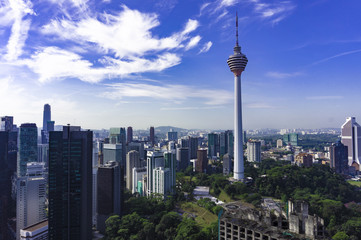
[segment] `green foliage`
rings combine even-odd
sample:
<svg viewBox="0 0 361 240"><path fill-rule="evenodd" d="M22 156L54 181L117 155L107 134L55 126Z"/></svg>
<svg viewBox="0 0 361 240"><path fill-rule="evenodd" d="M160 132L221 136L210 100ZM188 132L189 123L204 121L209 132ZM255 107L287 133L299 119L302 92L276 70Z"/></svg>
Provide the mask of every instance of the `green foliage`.
<svg viewBox="0 0 361 240"><path fill-rule="evenodd" d="M348 240L351 238L344 232L338 232L331 238L334 240Z"/></svg>
<svg viewBox="0 0 361 240"><path fill-rule="evenodd" d="M157 239L162 240L168 240L173 239L176 237L177 233L177 228L179 224L182 220L181 216L174 212L170 212L166 214L162 216L162 218L158 225L156 226L155 231L157 235Z"/></svg>
<svg viewBox="0 0 361 240"><path fill-rule="evenodd" d="M199 227L193 219L189 218L183 218L182 222L178 225L177 231L177 235L175 239L176 240L192 240L199 239L199 232L200 228Z"/></svg>

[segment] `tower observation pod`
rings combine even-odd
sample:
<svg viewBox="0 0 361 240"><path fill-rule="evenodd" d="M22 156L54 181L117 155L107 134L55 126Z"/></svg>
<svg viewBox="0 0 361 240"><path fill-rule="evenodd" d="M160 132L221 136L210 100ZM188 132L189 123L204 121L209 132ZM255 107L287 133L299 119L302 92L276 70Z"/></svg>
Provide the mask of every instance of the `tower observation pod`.
<svg viewBox="0 0 361 240"><path fill-rule="evenodd" d="M235 85L234 92L234 138L235 136L234 145L234 174L233 178L237 181L242 181L244 178L244 168L243 145L243 141L242 118L242 111L241 88L241 73L244 71L248 61L247 57L241 53L241 48L238 43L238 15L236 15L236 44L234 48L234 54L228 58L227 63L230 69L234 74Z"/></svg>

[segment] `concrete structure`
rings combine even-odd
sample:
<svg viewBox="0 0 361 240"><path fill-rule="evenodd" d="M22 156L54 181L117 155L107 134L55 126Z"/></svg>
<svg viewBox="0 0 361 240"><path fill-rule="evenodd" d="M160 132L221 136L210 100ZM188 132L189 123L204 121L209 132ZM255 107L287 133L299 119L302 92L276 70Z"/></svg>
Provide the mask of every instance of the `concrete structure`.
<svg viewBox="0 0 361 240"><path fill-rule="evenodd" d="M238 15L236 18L236 45L234 48L234 54L230 56L227 62L232 73L234 73L235 88L234 93L235 98L234 99L234 160L234 180L244 180L244 170L243 147L243 141L242 136L243 132L242 127L242 111L241 88L241 73L244 71L248 61L247 57L241 53L241 48L238 44Z"/></svg>
<svg viewBox="0 0 361 240"><path fill-rule="evenodd" d="M18 177L20 177L25 176L26 172L26 164L29 162L36 162L38 161L38 157L37 152L38 154L37 144L38 138L37 127L35 123L25 123L20 126L19 137L19 149L17 161L17 173Z"/></svg>
<svg viewBox="0 0 361 240"><path fill-rule="evenodd" d="M121 215L121 199L122 195L121 186L121 173L119 163L112 161L98 168L97 187L97 197L98 201L97 210L97 228L100 233L105 233L105 220L113 214Z"/></svg>
<svg viewBox="0 0 361 240"><path fill-rule="evenodd" d="M190 163L189 152L189 148L177 148L176 152L176 156L178 168L178 170L184 170L188 167Z"/></svg>
<svg viewBox="0 0 361 240"><path fill-rule="evenodd" d="M42 221L32 225L20 230L20 240L47 240L48 238L48 220L43 220L45 221Z"/></svg>
<svg viewBox="0 0 361 240"><path fill-rule="evenodd" d="M133 187L132 188L133 179L132 175L133 171L133 168L140 168L141 166L140 157L139 152L133 150L129 152L128 151L126 158L126 188L131 191L132 191Z"/></svg>
<svg viewBox="0 0 361 240"><path fill-rule="evenodd" d="M348 172L348 147L344 145L339 141L337 143L331 144L333 145L329 147L330 157L330 167L335 169L336 172L342 174L347 174Z"/></svg>
<svg viewBox="0 0 361 240"><path fill-rule="evenodd" d="M356 170L360 170L361 152L361 126L356 122L355 117L349 117L345 120L347 121L342 125L341 130L341 143L348 147L348 165L351 166L351 165L356 167Z"/></svg>
<svg viewBox="0 0 361 240"><path fill-rule="evenodd" d="M276 147L279 148L281 148L283 146L283 142L282 139L278 139L276 143Z"/></svg>
<svg viewBox="0 0 361 240"><path fill-rule="evenodd" d="M313 159L312 155L305 153L298 153L300 154L296 155L295 162L296 165L300 166L311 167L313 163Z"/></svg>
<svg viewBox="0 0 361 240"><path fill-rule="evenodd" d="M158 167L153 170L153 188L152 190L153 194L159 194L163 196L163 198L165 198L170 194L172 193L172 187L170 183L170 172L169 168Z"/></svg>
<svg viewBox="0 0 361 240"><path fill-rule="evenodd" d="M132 178L132 193L139 193L140 196L145 196L146 191L143 190L145 186L143 182L144 175L145 177L147 173L147 168L143 167L141 168L133 168Z"/></svg>
<svg viewBox="0 0 361 240"><path fill-rule="evenodd" d="M119 143L117 144L103 144L103 164L106 164L107 162L114 161L118 162L119 164L120 165L124 167L126 163L126 159L123 159L123 144L119 144Z"/></svg>
<svg viewBox="0 0 361 240"><path fill-rule="evenodd" d="M16 239L20 239L20 230L37 223L46 219L45 203L46 199L46 180L44 177L44 163L38 163L34 162L27 164L27 171L25 177L20 177L17 181L17 193L16 216L16 229L17 227L16 235Z"/></svg>
<svg viewBox="0 0 361 240"><path fill-rule="evenodd" d="M246 240L250 239L255 240L275 240L298 239L325 239L325 228L323 219L316 216L308 215L308 204L301 202L294 203L290 201L288 203L288 212L282 211L272 200L271 203L266 203L261 211L254 208L250 208L243 204L238 202L230 203L224 206L225 211L219 220L220 225L219 226L219 239L224 240Z"/></svg>
<svg viewBox="0 0 361 240"><path fill-rule="evenodd" d="M49 222L49 240L92 239L92 157L93 131L81 131L80 127L70 126L64 126L62 131L50 131L49 144L49 212L48 216Z"/></svg>
<svg viewBox="0 0 361 240"><path fill-rule="evenodd" d="M149 196L151 196L153 192L153 170L159 167L164 167L164 157L162 152L152 151L148 151L147 154L147 191L146 195Z"/></svg>
<svg viewBox="0 0 361 240"><path fill-rule="evenodd" d="M251 141L247 142L247 153L248 161L251 162L261 162L261 142L259 141Z"/></svg>

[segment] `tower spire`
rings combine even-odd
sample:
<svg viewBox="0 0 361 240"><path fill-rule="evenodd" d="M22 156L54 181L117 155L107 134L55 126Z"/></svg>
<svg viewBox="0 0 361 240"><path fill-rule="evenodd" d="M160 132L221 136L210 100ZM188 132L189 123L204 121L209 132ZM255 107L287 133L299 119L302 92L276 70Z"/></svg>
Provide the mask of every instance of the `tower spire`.
<svg viewBox="0 0 361 240"><path fill-rule="evenodd" d="M239 46L238 39L238 13L236 10L236 46Z"/></svg>

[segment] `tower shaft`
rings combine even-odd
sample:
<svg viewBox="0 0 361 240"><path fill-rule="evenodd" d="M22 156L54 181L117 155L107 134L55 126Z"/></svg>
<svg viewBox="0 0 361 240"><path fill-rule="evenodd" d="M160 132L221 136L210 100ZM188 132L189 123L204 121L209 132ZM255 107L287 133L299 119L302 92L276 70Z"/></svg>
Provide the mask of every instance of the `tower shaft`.
<svg viewBox="0 0 361 240"><path fill-rule="evenodd" d="M244 179L244 172L243 149L243 140L242 136L243 131L242 126L242 110L241 87L241 75L235 74L234 81L235 79L234 106L234 140L235 138L234 145L234 179L239 180L240 180Z"/></svg>

